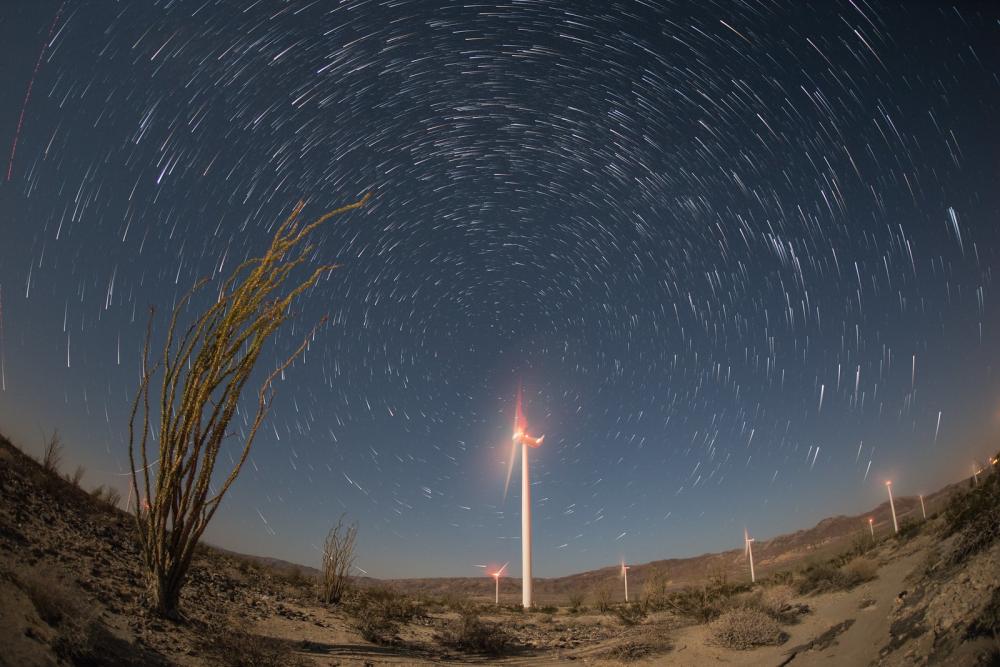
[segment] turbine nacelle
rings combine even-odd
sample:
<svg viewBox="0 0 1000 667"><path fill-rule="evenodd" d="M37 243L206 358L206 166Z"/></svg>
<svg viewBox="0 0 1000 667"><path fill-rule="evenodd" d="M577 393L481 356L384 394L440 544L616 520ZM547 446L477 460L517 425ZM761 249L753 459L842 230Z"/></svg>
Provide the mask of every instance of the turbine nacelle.
<svg viewBox="0 0 1000 667"><path fill-rule="evenodd" d="M514 444L524 444L533 448L537 448L542 445L545 436L543 435L536 437L529 435L522 431L515 431L512 437Z"/></svg>

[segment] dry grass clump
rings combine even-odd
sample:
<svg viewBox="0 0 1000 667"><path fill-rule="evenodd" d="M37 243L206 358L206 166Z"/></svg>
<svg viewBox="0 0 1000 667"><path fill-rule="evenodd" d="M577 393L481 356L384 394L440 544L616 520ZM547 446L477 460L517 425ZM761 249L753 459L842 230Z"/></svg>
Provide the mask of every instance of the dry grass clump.
<svg viewBox="0 0 1000 667"><path fill-rule="evenodd" d="M710 637L712 642L722 647L739 650L746 650L760 646L779 645L785 642L788 637L782 630L778 622L760 609L752 608L737 608L725 612L710 624Z"/></svg>
<svg viewBox="0 0 1000 667"><path fill-rule="evenodd" d="M438 639L442 644L467 653L487 654L495 656L504 654L513 647L513 638L507 630L499 624L483 621L477 614L469 612L464 614L441 632Z"/></svg>
<svg viewBox="0 0 1000 667"><path fill-rule="evenodd" d="M838 567L833 563L828 561L809 565L802 572L797 585L799 594L815 594L836 591L850 590L864 582L870 581L876 578L877 566L874 562L863 558L858 558L843 567Z"/></svg>

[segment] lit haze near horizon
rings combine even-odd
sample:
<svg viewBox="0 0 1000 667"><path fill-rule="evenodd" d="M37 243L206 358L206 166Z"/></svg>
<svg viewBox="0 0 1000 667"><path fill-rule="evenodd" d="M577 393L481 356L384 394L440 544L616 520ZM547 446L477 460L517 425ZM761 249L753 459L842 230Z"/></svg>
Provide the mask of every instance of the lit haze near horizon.
<svg viewBox="0 0 1000 667"><path fill-rule="evenodd" d="M85 485L114 484L127 496L127 416L137 384L145 312L156 304L159 322L192 283L262 251L278 221L303 197L308 218L373 193L370 204L319 229L316 259L344 265L303 297L293 321L261 359L270 368L327 314L307 354L287 371L249 461L205 536L223 547L316 565L324 534L341 513L360 522L358 565L376 577L479 576L475 563L511 561L510 575L519 575L519 468L503 499L516 390L523 382L527 423L546 440L532 455L535 573L542 576L741 547L744 524L758 540L883 503L887 478L898 496L927 492L970 474L973 460L996 452L1000 427L996 272L1000 241L1000 11L988 2L755 1L723 2L430 1L61 3L47 0L0 9L5 49L0 108L0 276L3 380L0 429L31 452L40 450L41 433L58 427L66 443L66 466L86 465Z"/></svg>

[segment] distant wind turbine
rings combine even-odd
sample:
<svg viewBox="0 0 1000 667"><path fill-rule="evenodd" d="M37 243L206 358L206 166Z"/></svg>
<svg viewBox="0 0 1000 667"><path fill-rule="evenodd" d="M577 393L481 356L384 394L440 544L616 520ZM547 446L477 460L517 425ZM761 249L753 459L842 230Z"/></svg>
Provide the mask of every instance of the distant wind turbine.
<svg viewBox="0 0 1000 667"><path fill-rule="evenodd" d="M495 579L495 604L499 606L499 579L502 575L503 572L509 563L505 563L502 567L500 567L497 571L489 574Z"/></svg>
<svg viewBox="0 0 1000 667"><path fill-rule="evenodd" d="M873 523L874 525L874 519L869 517L868 522L871 534L874 543L875 537Z"/></svg>
<svg viewBox="0 0 1000 667"><path fill-rule="evenodd" d="M527 423L522 411L522 391L519 385L518 391L512 437L512 445L504 494L505 499L509 486L514 462L520 445L522 460L522 477L521 482L522 498L522 603L524 608L530 608L532 604L532 593L531 510L528 447L536 448L542 445L545 435L535 437L527 434Z"/></svg>
<svg viewBox="0 0 1000 667"><path fill-rule="evenodd" d="M621 562L620 575L624 580L624 586L625 600L626 604L629 600L628 595L628 583L627 574L629 567L625 563L623 559Z"/></svg>
<svg viewBox="0 0 1000 667"><path fill-rule="evenodd" d="M922 496L922 493L919 497L923 519L926 520L926 513L923 494Z"/></svg>
<svg viewBox="0 0 1000 667"><path fill-rule="evenodd" d="M892 492L892 482L890 479L885 482L888 492L893 523L895 533L899 533L897 518L894 506L894 502Z"/></svg>
<svg viewBox="0 0 1000 667"><path fill-rule="evenodd" d="M755 540L749 534L746 526L744 532L745 534L745 555L748 557L752 584L755 583L755 574L752 548L752 544Z"/></svg>

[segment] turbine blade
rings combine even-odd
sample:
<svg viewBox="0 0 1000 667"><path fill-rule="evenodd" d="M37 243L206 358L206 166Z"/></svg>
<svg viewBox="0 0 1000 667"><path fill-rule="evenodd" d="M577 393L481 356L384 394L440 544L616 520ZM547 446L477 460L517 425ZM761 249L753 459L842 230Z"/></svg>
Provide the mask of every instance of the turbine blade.
<svg viewBox="0 0 1000 667"><path fill-rule="evenodd" d="M508 492L515 460L517 458L518 450L518 444L517 440L512 439L512 447L509 458L508 465L508 469L504 489L503 498L504 502Z"/></svg>

